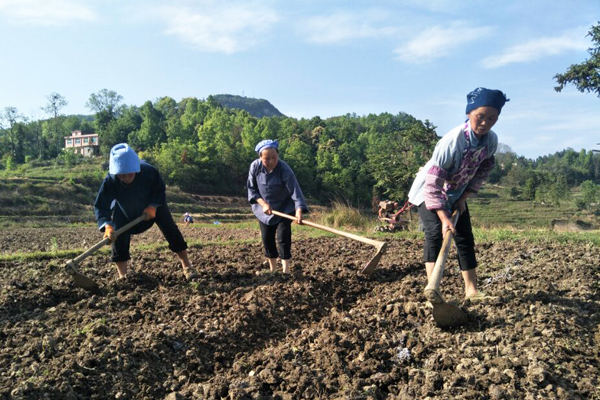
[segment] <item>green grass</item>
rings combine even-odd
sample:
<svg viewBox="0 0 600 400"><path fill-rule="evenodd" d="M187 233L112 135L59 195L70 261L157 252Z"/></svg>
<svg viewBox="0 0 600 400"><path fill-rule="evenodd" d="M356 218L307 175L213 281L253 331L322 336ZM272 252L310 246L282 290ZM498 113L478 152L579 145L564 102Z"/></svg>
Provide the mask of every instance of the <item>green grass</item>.
<svg viewBox="0 0 600 400"><path fill-rule="evenodd" d="M68 166L50 162L34 162L19 166L12 171L0 170L0 230L23 226L30 227L41 227L94 226L93 202L100 184L106 173L103 158L78 160L76 165ZM489 235L499 237L538 237L544 235L531 233L525 234L521 230L551 229L553 221L573 221L580 220L600 229L600 223L593 213L578 210L574 205L578 194L574 189L572 198L558 206L541 205L532 201L513 200L509 197L507 188L487 184L482 191L468 201L474 228L490 230ZM192 212L196 221L195 226L218 228L225 224L233 229L237 227L257 229L257 224L249 205L239 199L216 196L202 196L186 193L175 187L167 187L167 200L177 222L184 212ZM372 229L381 224L373 210L366 210L353 207L339 200L329 208L310 203L312 213L305 216L308 220L337 229L377 238L387 238L391 233L374 233ZM331 236L331 234L312 228L294 225L295 231L302 236L311 237ZM416 213L412 213L411 232L399 234L408 237L420 237ZM557 240L573 234L565 233L557 236ZM212 226L212 221L218 221L223 224Z"/></svg>
<svg viewBox="0 0 600 400"><path fill-rule="evenodd" d="M520 230L512 228L474 228L475 243L490 242L512 242L543 243L586 244L600 247L600 231L574 232L565 233L551 231L547 229L524 229ZM223 239L207 241L199 239L186 239L190 249L211 246L232 246L260 243L260 237L256 221L245 221L247 222L230 223L218 225L206 224L195 224L195 226L215 229L223 232ZM54 250L43 252L38 251L29 253L22 252L5 255L0 255L0 262L21 261L34 261L60 259L72 259L84 252L86 248L77 248L66 250ZM379 240L392 239L423 239L423 232L414 231L401 231L393 233L375 233L367 231L356 231L359 235L371 237ZM293 225L295 241L307 238L336 237L337 235L318 229L306 226ZM132 245L134 249L146 252L155 251L163 251L169 249L166 242L157 243ZM236 230L248 228L257 230L257 237L249 239L235 239ZM98 250L96 254L108 255L111 249L107 246Z"/></svg>
<svg viewBox="0 0 600 400"><path fill-rule="evenodd" d="M600 247L600 230L594 230L583 232L555 232L548 229L541 228L533 229L525 229L521 230L512 228L474 228L473 231L476 243L489 242L514 242L541 243L589 244ZM392 233L378 233L370 235L379 240L383 240L387 238L402 239L424 239L424 233L417 231L404 231Z"/></svg>
<svg viewBox="0 0 600 400"><path fill-rule="evenodd" d="M486 229L474 228L474 234L476 242L521 241L532 243L551 243L556 242L560 243L581 244L590 244L596 246L600 246L600 231L596 230L581 232L556 232L546 229L530 229L520 230L509 228Z"/></svg>
<svg viewBox="0 0 600 400"><path fill-rule="evenodd" d="M575 194L570 201L564 201L558 206L543 205L533 201L515 200L508 197L505 189L497 186L488 185L478 195L469 198L468 203L473 226L485 228L508 227L531 228L550 228L553 220L560 220L587 219L591 218L587 213L577 210L575 203Z"/></svg>

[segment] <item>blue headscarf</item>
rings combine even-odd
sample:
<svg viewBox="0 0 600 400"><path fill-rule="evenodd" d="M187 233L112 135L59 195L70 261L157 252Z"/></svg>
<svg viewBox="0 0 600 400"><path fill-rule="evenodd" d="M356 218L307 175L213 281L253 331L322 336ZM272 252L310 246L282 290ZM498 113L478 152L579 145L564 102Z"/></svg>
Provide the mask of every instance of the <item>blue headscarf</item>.
<svg viewBox="0 0 600 400"><path fill-rule="evenodd" d="M505 104L509 100L503 92L499 90L495 90L487 89L482 87L478 87L467 95L467 99L466 114L468 114L473 110L482 107L487 106L492 107L498 110L498 114L500 114L502 108Z"/></svg>
<svg viewBox="0 0 600 400"><path fill-rule="evenodd" d="M255 148L255 150L260 156L261 151L267 148L273 148L278 149L278 142L279 141L275 140L266 139L258 143Z"/></svg>
<svg viewBox="0 0 600 400"><path fill-rule="evenodd" d="M109 173L113 175L135 173L140 172L140 161L138 156L132 148L126 143L114 145L110 152L109 165Z"/></svg>

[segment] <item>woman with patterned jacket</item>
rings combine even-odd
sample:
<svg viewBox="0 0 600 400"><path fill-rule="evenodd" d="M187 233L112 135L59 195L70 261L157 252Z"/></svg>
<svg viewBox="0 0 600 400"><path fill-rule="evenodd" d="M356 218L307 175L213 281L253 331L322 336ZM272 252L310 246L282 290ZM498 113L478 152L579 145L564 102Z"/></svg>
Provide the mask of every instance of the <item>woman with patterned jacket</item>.
<svg viewBox="0 0 600 400"><path fill-rule="evenodd" d="M508 100L503 92L479 87L467 95L466 113L468 118L466 122L448 132L437 144L430 160L418 173L409 193L409 201L417 206L425 231L424 258L428 280L432 274L436 259L441 249L444 234L448 229L454 233L457 248L459 263L465 287L465 298L474 301L483 299L487 296L478 291L476 275L477 260L475 256L474 241L469 212L466 201L471 194L476 194L495 165L494 155L498 144L497 134L491 129L497 121L503 106ZM455 227L451 222L450 214L455 208L461 213Z"/></svg>

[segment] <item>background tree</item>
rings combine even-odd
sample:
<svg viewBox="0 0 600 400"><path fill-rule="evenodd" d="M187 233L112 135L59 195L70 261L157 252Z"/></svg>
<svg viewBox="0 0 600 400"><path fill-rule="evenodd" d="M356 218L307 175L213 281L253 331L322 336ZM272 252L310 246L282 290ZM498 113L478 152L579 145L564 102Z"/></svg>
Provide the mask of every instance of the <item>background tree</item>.
<svg viewBox="0 0 600 400"><path fill-rule="evenodd" d="M6 134L8 141L9 149L10 153L9 156L15 163L19 163L23 161L24 157L22 153L22 141L23 129L20 123L24 118L18 111L16 107L5 107L2 117L7 122Z"/></svg>
<svg viewBox="0 0 600 400"><path fill-rule="evenodd" d="M166 134L164 128L165 122L163 113L158 109L148 100L139 110L139 114L141 118L141 124L140 129L130 135L128 142L138 150L145 150L162 143L166 141ZM176 116L172 116L171 119L176 119Z"/></svg>
<svg viewBox="0 0 600 400"><path fill-rule="evenodd" d="M577 203L578 207L582 209L585 208L589 209L592 204L597 204L600 196L600 186L589 180L582 182L581 189L581 196Z"/></svg>
<svg viewBox="0 0 600 400"><path fill-rule="evenodd" d="M114 144L119 143L123 132L116 127L111 125L124 110L120 103L124 100L122 96L118 95L114 90L103 89L96 93L92 93L85 106L95 113L95 123L96 131L99 136L101 150L107 154Z"/></svg>
<svg viewBox="0 0 600 400"><path fill-rule="evenodd" d="M589 48L590 58L579 64L574 64L569 67L565 73L555 75L554 79L559 83L555 88L556 92L560 92L566 84L573 84L581 92L586 92L595 93L600 98L600 23L592 27L588 34L592 39L593 47Z"/></svg>
<svg viewBox="0 0 600 400"><path fill-rule="evenodd" d="M46 96L48 103L41 109L51 116L51 122L49 126L49 135L51 139L52 149L52 156L56 156L62 150L64 137L66 132L63 131L60 116L61 116L60 112L68 103L66 99L61 95L53 91L50 95ZM42 158L46 155L45 142L43 139L40 144L44 148L40 151Z"/></svg>

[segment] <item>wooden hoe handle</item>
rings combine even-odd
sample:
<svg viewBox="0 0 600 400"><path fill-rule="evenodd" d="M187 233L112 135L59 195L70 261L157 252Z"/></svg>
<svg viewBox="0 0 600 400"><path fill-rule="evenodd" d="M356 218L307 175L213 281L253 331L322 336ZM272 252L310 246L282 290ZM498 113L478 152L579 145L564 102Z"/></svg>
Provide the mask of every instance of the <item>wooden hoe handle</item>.
<svg viewBox="0 0 600 400"><path fill-rule="evenodd" d="M444 234L444 238L443 242L442 247L438 256L431 276L425 289L425 292L432 290L439 295L440 293L440 283L444 272L446 260L450 249L450 245L452 241L453 235L452 231L450 230ZM459 217L459 213L458 210L455 210L452 215L451 220L453 225L456 226L457 221Z"/></svg>
<svg viewBox="0 0 600 400"><path fill-rule="evenodd" d="M110 243L110 238L105 238L97 243L75 258L68 263L72 265L76 266L82 261L102 247ZM145 213L139 217L125 225L116 231L115 231L113 235L115 238L126 231L139 223L145 219Z"/></svg>
<svg viewBox="0 0 600 400"><path fill-rule="evenodd" d="M325 226L306 220L302 220L302 224L326 231L331 233L355 240L378 247L378 248L382 247L386 243L370 239L357 235L345 232L329 227ZM278 211L272 210L272 214L281 217L296 221L296 217L283 213Z"/></svg>

